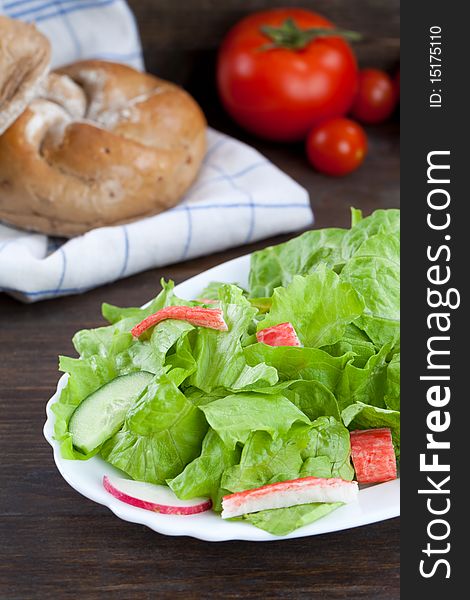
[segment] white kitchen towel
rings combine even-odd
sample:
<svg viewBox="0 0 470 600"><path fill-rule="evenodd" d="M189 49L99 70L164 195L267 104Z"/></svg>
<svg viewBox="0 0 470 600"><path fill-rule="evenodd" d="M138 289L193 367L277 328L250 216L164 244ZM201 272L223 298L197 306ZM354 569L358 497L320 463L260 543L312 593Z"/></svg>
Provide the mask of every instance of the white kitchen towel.
<svg viewBox="0 0 470 600"><path fill-rule="evenodd" d="M76 238L65 240L16 229L0 223L0 292L5 292L25 302L78 293L144 270L185 260L309 226L314 220L306 190L285 174L254 149L230 137L208 129L208 149L198 178L178 206L161 214L126 225L96 229ZM37 22L38 27L51 38L56 63L97 56L140 66L140 46L132 14L124 1L67 1L10 0L2 3L8 15ZM67 35L78 41L76 54L72 53L72 45L62 48Z"/></svg>
<svg viewBox="0 0 470 600"><path fill-rule="evenodd" d="M144 68L140 40L134 17L125 0L0 0L0 12L10 17L34 23L39 30L48 37L52 45L52 68L78 60L96 58L125 63L140 69Z"/></svg>

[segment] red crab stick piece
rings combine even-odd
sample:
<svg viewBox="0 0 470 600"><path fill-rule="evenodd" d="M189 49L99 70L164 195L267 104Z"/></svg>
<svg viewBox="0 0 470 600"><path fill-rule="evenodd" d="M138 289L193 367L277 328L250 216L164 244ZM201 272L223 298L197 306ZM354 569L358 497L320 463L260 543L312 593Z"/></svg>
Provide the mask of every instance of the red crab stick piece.
<svg viewBox="0 0 470 600"><path fill-rule="evenodd" d="M380 429L374 429L353 431L350 435L351 447L351 455L356 474L357 481L360 483L378 483L392 480L397 478L397 469L396 460L390 428L382 428Z"/></svg>
<svg viewBox="0 0 470 600"><path fill-rule="evenodd" d="M263 329L257 332L256 335L257 340L270 346L301 346L300 342L293 326L289 321L275 326Z"/></svg>
<svg viewBox="0 0 470 600"><path fill-rule="evenodd" d="M131 330L132 335L137 338L148 329L166 319L170 319L186 321L192 325L209 328L221 331L227 331L228 327L224 320L222 311L219 309L211 309L199 307L177 306L168 306L147 317Z"/></svg>
<svg viewBox="0 0 470 600"><path fill-rule="evenodd" d="M269 509L282 508L311 503L324 502L330 503L337 502L349 503L357 499L358 485L356 481L347 481L337 478L323 478L307 477L267 485L257 488L224 496L222 502L222 518L230 518L253 512Z"/></svg>

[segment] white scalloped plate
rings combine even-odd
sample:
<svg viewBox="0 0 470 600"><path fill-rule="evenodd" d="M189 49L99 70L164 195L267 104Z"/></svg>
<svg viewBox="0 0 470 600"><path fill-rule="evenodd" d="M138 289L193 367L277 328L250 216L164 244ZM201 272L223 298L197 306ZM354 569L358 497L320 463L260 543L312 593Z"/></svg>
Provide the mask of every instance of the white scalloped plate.
<svg viewBox="0 0 470 600"><path fill-rule="evenodd" d="M343 506L317 521L282 537L272 535L247 523L232 521L225 521L211 511L189 516L163 515L128 505L116 499L103 489L102 482L103 476L119 472L97 456L85 461L66 460L61 457L58 443L52 438L55 419L51 406L57 399L67 380L67 376L63 375L60 379L55 394L49 401L46 408L47 418L44 428L45 437L52 447L56 465L62 476L73 488L86 497L107 507L120 518L127 521L145 525L157 532L168 535L186 535L208 541L242 540L259 541L267 541L316 535L350 528L380 521L398 516L400 512L400 481L397 480L361 489L357 502ZM198 275L176 286L175 291L181 297L190 299L196 298L207 284L212 281L236 282L243 286L247 284L247 279L250 259L248 255L227 262Z"/></svg>

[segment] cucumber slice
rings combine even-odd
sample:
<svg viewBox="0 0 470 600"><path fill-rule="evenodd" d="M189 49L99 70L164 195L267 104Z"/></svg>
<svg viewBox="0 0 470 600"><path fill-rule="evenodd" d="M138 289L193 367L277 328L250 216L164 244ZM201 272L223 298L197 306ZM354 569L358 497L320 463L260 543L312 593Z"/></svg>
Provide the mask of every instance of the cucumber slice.
<svg viewBox="0 0 470 600"><path fill-rule="evenodd" d="M141 371L117 377L85 398L73 413L69 422L69 432L71 433L73 445L79 450L87 454L94 450L118 431L124 422L127 412L150 382L154 375L145 371Z"/></svg>

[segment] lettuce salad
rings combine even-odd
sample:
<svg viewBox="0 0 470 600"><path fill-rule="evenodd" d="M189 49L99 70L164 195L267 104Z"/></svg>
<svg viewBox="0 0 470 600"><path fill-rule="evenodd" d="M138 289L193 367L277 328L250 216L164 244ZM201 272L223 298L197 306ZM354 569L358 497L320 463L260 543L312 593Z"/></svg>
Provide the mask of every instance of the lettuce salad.
<svg viewBox="0 0 470 600"><path fill-rule="evenodd" d="M77 332L72 340L80 358L60 357L60 370L69 374L67 383L53 409L56 416L55 433L64 458L86 460L96 453L135 480L168 485L179 498L211 497L214 510L220 512L222 496L272 483L309 476L355 478L350 458L350 430L390 427L397 458L400 450L399 210L378 210L366 218L353 208L351 229L311 230L288 242L252 254L248 291L234 284L214 283L200 293L201 301L179 299L174 293L172 282L162 282L163 291L145 308L122 308L103 303L102 312L109 325ZM140 371L152 373L152 380L128 410L121 428L89 455L74 448L68 425L72 414L85 398L118 376ZM221 307L229 331L217 331L174 320L163 321L136 340L129 331L138 323L161 308L172 305ZM248 514L241 518L273 534L284 535L329 513L340 504L315 503ZM303 347L275 347L256 342L256 331L287 321L293 325Z"/></svg>

